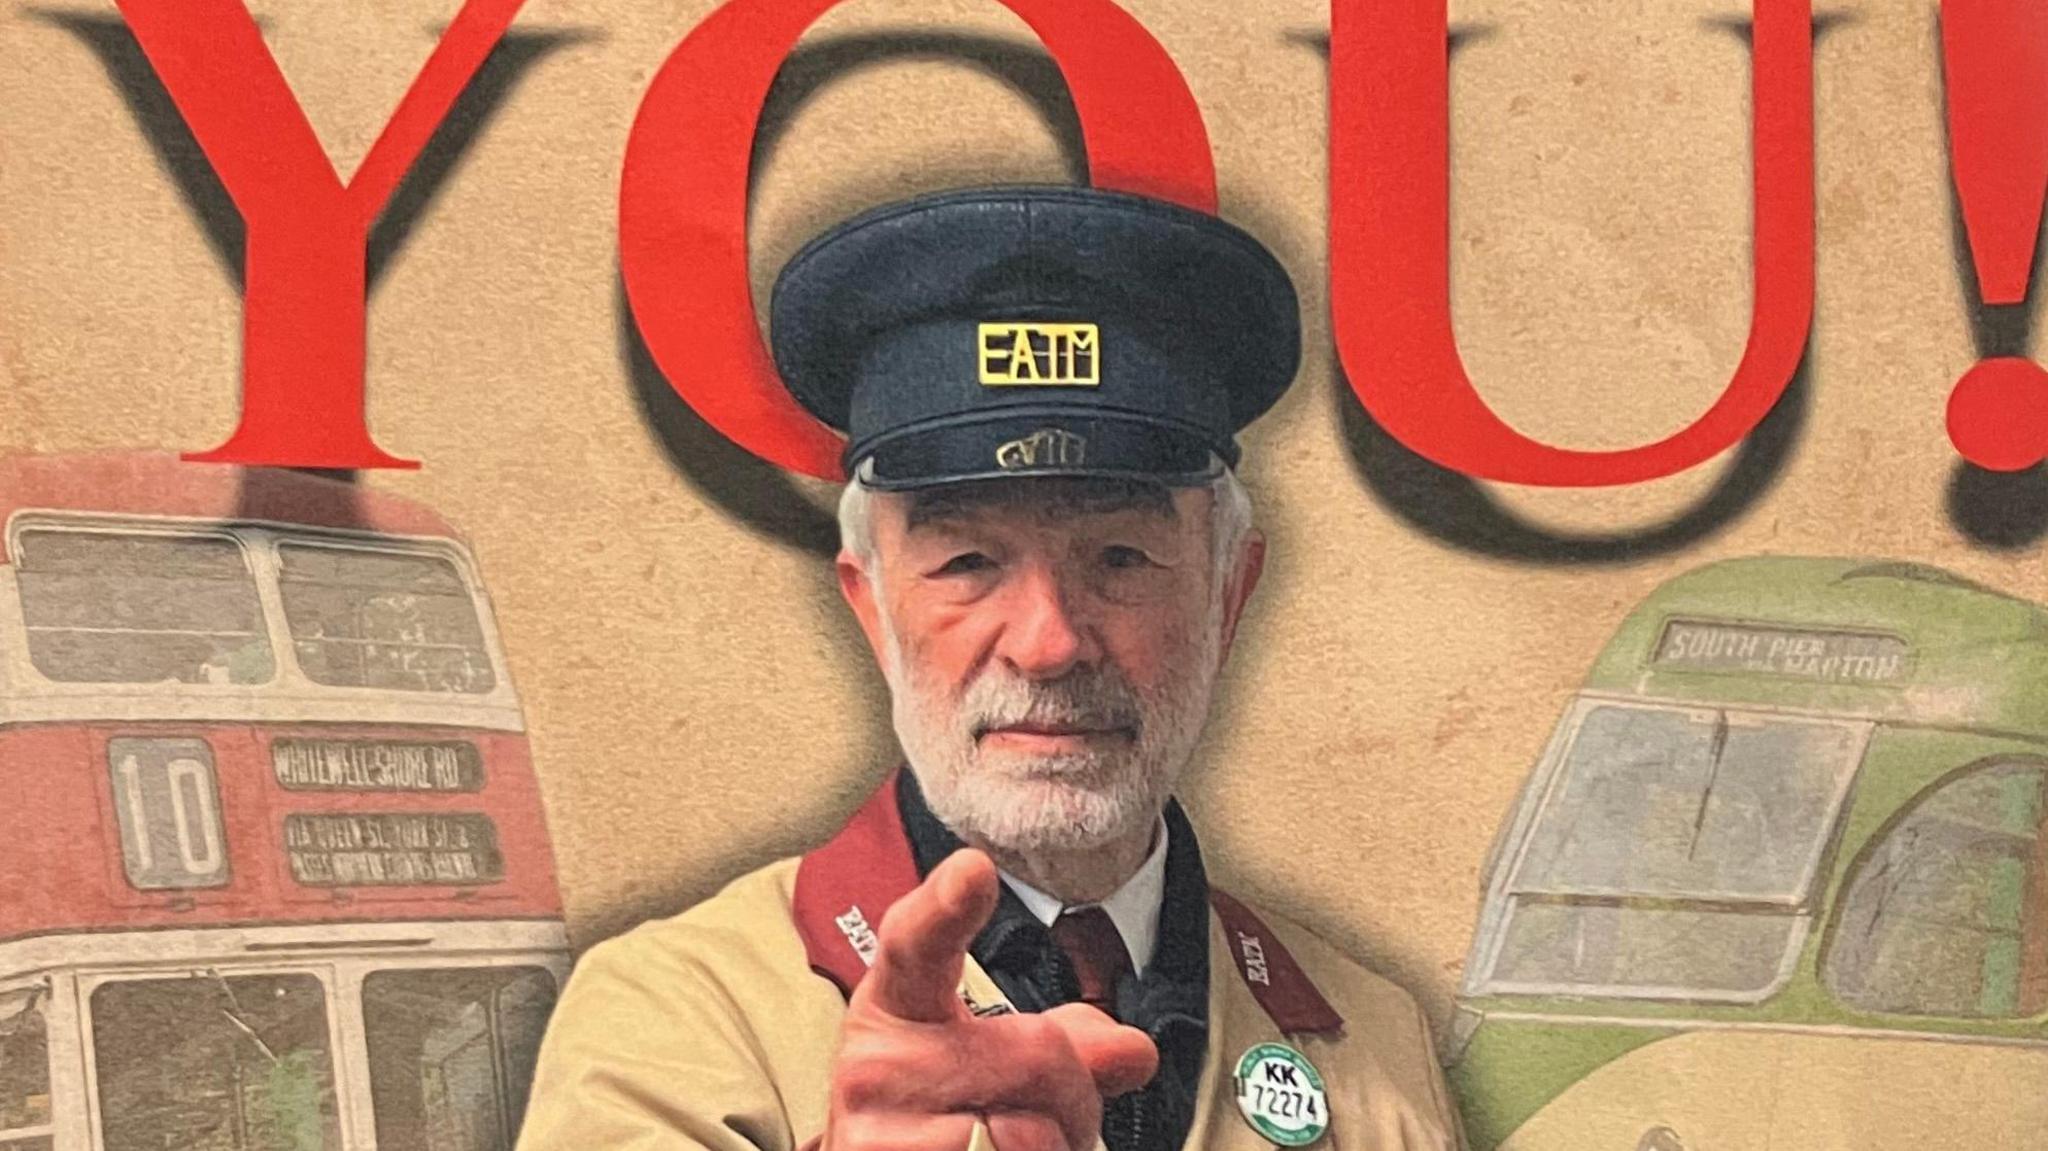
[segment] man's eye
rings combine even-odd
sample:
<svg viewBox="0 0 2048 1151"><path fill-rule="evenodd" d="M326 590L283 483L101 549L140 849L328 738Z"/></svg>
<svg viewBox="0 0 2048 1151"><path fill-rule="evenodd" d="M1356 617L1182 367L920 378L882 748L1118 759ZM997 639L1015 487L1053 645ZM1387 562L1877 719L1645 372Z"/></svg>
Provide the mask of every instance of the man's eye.
<svg viewBox="0 0 2048 1151"><path fill-rule="evenodd" d="M983 571L993 566L993 561L983 553L971 552L954 556L936 570L935 575L955 575Z"/></svg>
<svg viewBox="0 0 2048 1151"><path fill-rule="evenodd" d="M1103 558L1104 565L1114 569L1128 569L1154 566L1154 560L1142 549L1125 545L1113 545L1104 549Z"/></svg>

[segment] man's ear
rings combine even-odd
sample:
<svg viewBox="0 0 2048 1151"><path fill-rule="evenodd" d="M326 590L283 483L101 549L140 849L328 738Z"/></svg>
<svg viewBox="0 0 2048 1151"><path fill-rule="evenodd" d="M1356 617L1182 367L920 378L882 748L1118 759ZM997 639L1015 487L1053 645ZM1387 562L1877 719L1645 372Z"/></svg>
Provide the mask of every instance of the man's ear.
<svg viewBox="0 0 2048 1151"><path fill-rule="evenodd" d="M1266 542L1261 532L1253 528L1248 534L1242 555L1226 589L1220 662L1227 662L1241 615L1262 574Z"/></svg>
<svg viewBox="0 0 2048 1151"><path fill-rule="evenodd" d="M860 625L879 665L887 665L879 609L879 588L858 557L843 548L835 559L836 574L841 593Z"/></svg>

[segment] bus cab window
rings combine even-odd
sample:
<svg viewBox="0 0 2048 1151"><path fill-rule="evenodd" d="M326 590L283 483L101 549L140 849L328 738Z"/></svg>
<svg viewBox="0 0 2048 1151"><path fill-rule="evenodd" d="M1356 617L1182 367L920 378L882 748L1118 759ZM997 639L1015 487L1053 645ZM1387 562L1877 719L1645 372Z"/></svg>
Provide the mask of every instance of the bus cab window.
<svg viewBox="0 0 2048 1151"><path fill-rule="evenodd" d="M91 995L92 1033L104 1151L337 1151L341 1148L323 986L311 975L255 975L224 977L208 972L181 978L102 983Z"/></svg>
<svg viewBox="0 0 2048 1151"><path fill-rule="evenodd" d="M275 668L256 585L239 545L219 537L130 534L30 528L17 541L16 571L30 659L42 675L61 682L125 683L258 684L271 680Z"/></svg>
<svg viewBox="0 0 2048 1151"><path fill-rule="evenodd" d="M1510 990L1601 990L1634 995L1759 994L1775 983L1801 924L1798 913L1863 745L1865 729L1852 725L1710 710L1601 705L1588 710L1545 794L1508 884L1508 906L1487 979Z"/></svg>
<svg viewBox="0 0 2048 1151"><path fill-rule="evenodd" d="M555 1000L553 976L541 968L521 967L404 970L376 972L364 979L363 1003L379 1151L511 1151L518 1133L542 1034Z"/></svg>
<svg viewBox="0 0 2048 1151"><path fill-rule="evenodd" d="M496 681L475 602L464 580L450 561L434 556L300 544L280 545L280 591L299 664L310 679L324 685L432 692L487 693Z"/></svg>
<svg viewBox="0 0 2048 1151"><path fill-rule="evenodd" d="M43 1010L45 990L39 987L0 993L0 1151L48 1151L52 1144L51 1088L46 1025Z"/></svg>
<svg viewBox="0 0 2048 1151"><path fill-rule="evenodd" d="M1833 931L1823 977L1832 994L1852 1006L1888 1013L1977 1018L2032 1018L2048 1010L2048 824L2048 763L2004 761L1952 779L1918 801L1862 858Z"/></svg>

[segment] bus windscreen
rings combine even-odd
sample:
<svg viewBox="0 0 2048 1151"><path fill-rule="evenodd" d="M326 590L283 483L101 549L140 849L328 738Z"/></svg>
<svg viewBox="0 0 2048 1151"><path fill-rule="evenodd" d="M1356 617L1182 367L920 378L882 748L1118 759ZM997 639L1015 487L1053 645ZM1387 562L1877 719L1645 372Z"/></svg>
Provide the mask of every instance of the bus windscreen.
<svg viewBox="0 0 2048 1151"><path fill-rule="evenodd" d="M1488 979L1501 989L1754 994L1772 984L1802 922L1799 913L1867 734L1864 725L1728 711L1603 704L1587 709L1542 799L1507 887L1508 905Z"/></svg>
<svg viewBox="0 0 2048 1151"><path fill-rule="evenodd" d="M341 1146L324 987L310 974L223 976L197 971L184 978L119 980L103 984L91 994L93 1046L97 1063L98 1100L106 1151L158 1151L169 1146L194 1151L338 1151Z"/></svg>

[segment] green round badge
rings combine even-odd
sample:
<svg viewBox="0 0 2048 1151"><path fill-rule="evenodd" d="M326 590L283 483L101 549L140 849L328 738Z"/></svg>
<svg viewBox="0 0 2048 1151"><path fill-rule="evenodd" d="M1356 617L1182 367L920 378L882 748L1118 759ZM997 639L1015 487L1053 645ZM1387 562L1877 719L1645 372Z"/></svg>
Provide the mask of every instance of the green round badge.
<svg viewBox="0 0 2048 1151"><path fill-rule="evenodd" d="M1330 1119L1324 1081L1305 1056L1285 1044L1263 1043L1249 1048L1238 1061L1235 1078L1238 1105L1249 1126L1280 1146L1299 1147L1314 1142L1327 1131Z"/></svg>

